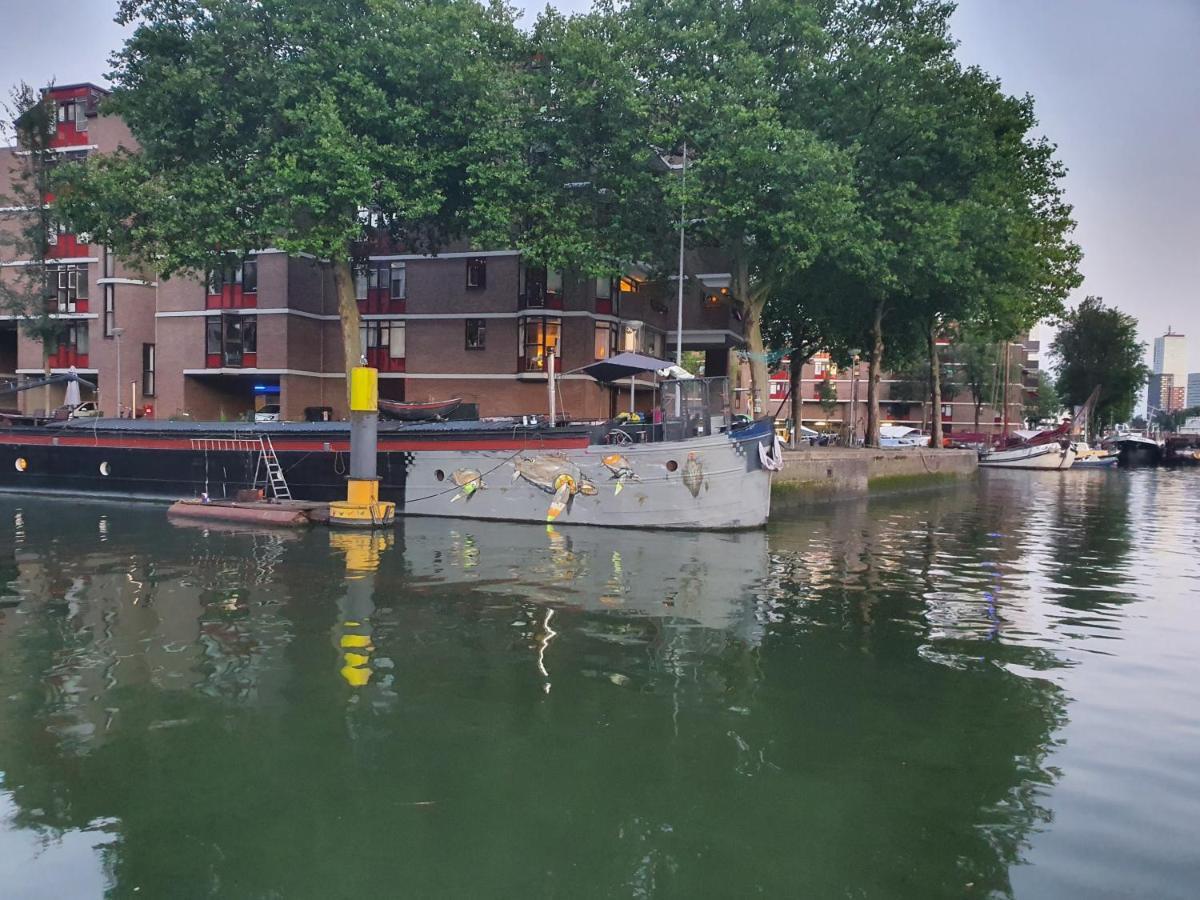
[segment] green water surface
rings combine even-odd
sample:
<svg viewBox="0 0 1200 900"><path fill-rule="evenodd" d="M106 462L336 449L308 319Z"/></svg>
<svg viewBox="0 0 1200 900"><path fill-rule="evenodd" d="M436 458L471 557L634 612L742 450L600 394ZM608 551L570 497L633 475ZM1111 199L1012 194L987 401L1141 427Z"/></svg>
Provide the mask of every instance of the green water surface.
<svg viewBox="0 0 1200 900"><path fill-rule="evenodd" d="M0 497L0 897L830 897L1197 897L1200 880L1200 471L1050 473L991 472L960 490L833 506L749 535L680 535L412 519L384 538L172 526L161 507Z"/></svg>

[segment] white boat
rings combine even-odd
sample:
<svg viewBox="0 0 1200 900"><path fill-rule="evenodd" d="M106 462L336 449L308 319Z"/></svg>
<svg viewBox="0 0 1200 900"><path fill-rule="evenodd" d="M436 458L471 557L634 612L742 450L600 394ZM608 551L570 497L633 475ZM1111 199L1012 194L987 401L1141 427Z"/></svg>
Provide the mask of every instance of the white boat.
<svg viewBox="0 0 1200 900"><path fill-rule="evenodd" d="M980 455L980 467L1050 470L1066 470L1071 468L1075 461L1077 453L1073 444L1053 443L1026 445L1003 449L988 451Z"/></svg>

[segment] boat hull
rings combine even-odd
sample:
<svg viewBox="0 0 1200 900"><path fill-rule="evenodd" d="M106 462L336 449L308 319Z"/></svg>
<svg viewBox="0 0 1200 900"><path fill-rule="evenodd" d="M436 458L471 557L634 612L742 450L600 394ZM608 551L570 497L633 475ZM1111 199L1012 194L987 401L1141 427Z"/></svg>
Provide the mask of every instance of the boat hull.
<svg viewBox="0 0 1200 900"><path fill-rule="evenodd" d="M992 451L980 457L979 466L987 468L1003 468L1045 470L1067 470L1073 466L1077 453L1073 446L1064 447L1058 444L1043 444Z"/></svg>
<svg viewBox="0 0 1200 900"><path fill-rule="evenodd" d="M396 503L398 514L641 528L738 529L764 526L770 509L770 472L762 465L758 448L774 439L765 422L733 433L680 441L613 446L591 445L586 431L566 429L540 431L419 427L381 432L377 462L381 498ZM0 433L0 490L160 500L194 497L230 498L253 485L260 458L259 435L269 435L294 497L314 501L345 499L349 444L346 429L296 427L208 431L198 428L122 433L86 428L12 430Z"/></svg>

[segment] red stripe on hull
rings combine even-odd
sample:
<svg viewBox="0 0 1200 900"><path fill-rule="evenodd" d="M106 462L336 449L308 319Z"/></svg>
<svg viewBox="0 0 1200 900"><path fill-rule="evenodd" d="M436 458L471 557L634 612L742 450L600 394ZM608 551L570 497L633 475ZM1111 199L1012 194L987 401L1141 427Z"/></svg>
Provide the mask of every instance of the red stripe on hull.
<svg viewBox="0 0 1200 900"><path fill-rule="evenodd" d="M589 446L586 437L566 438L543 438L525 441L506 438L447 440L390 440L382 437L379 441L379 452L450 451L518 451L526 449L577 449ZM255 442L255 438L235 438L231 436L186 438L125 437L121 438L103 437L32 435L21 435L13 433L0 436L0 445L102 447L118 449L194 450L193 441L246 441ZM349 452L349 441L288 440L272 434L272 441L277 452L301 451L308 452Z"/></svg>

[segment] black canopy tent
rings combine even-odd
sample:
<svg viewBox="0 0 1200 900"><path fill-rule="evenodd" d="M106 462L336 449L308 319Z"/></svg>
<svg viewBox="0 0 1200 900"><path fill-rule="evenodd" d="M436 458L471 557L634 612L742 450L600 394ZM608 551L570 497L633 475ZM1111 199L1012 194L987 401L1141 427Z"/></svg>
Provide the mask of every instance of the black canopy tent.
<svg viewBox="0 0 1200 900"><path fill-rule="evenodd" d="M600 382L607 383L649 372L657 372L670 369L674 363L632 352L625 352L593 363L575 370L573 372L583 372Z"/></svg>

